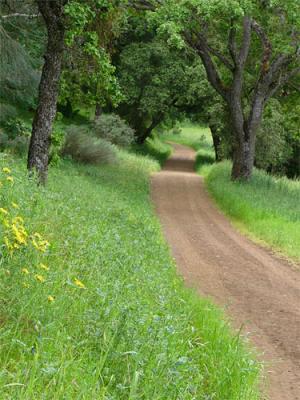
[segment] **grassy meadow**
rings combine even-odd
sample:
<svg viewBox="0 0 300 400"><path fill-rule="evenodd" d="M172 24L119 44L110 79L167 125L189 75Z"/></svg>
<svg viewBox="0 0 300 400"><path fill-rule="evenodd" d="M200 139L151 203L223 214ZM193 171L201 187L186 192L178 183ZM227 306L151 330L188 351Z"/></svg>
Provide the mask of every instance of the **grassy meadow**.
<svg viewBox="0 0 300 400"><path fill-rule="evenodd" d="M49 182L46 188L37 187L33 179L29 181L25 168L25 161L2 153L0 157L0 243L1 249L0 268L0 381L1 399L28 400L94 399L117 400L127 399L176 400L208 399L221 400L259 400L258 387L260 369L244 341L230 329L221 311L209 302L200 298L184 287L176 271L157 219L154 215L149 196L149 175L159 169L159 163L152 158L118 151L119 163L100 167L77 164L65 160L50 169Z"/></svg>
<svg viewBox="0 0 300 400"><path fill-rule="evenodd" d="M269 246L287 256L298 261L300 260L300 181L286 178L272 176L261 170L255 169L252 180L247 183L230 181L231 164L228 160L218 163L213 163L214 156L210 133L207 128L189 124L182 127L182 134L169 136L168 140L188 145L197 151L195 169L204 176L207 188L223 212L230 217L239 229L248 234L253 238Z"/></svg>

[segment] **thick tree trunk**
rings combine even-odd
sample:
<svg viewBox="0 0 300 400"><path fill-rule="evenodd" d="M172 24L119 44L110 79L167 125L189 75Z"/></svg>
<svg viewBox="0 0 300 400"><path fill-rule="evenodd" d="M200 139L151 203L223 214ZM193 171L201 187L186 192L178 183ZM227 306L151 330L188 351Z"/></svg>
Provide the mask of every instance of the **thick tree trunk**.
<svg viewBox="0 0 300 400"><path fill-rule="evenodd" d="M237 139L233 149L233 162L231 174L232 180L243 180L247 181L251 178L254 164L255 148L255 140L253 137L251 138L241 140Z"/></svg>
<svg viewBox="0 0 300 400"><path fill-rule="evenodd" d="M64 48L64 40L65 28L62 19L63 11L63 7L66 1L46 1L40 0L38 3L39 9L43 16L47 26L48 38L46 54L39 88L38 105L33 122L32 133L30 141L27 166L30 171L36 170L38 177L40 183L45 184L47 177L50 141L53 121L56 114L60 75L61 75L61 67Z"/></svg>

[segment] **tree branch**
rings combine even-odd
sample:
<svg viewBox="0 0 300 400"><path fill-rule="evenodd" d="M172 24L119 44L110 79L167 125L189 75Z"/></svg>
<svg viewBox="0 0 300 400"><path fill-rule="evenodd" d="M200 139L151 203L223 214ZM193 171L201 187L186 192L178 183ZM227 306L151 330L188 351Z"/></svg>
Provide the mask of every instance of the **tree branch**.
<svg viewBox="0 0 300 400"><path fill-rule="evenodd" d="M227 58L227 57L222 54L217 50L213 48L210 46L208 46L208 48L209 52L218 58L229 70L233 71L234 69L234 67Z"/></svg>
<svg viewBox="0 0 300 400"><path fill-rule="evenodd" d="M250 17L249 16L245 16L243 22L243 37L242 42L239 53L237 59L237 63L239 67L244 67L245 64L248 56L250 47L251 39L251 25L252 21Z"/></svg>
<svg viewBox="0 0 300 400"><path fill-rule="evenodd" d="M258 79L263 79L263 76L269 71L270 65L269 65L272 53L272 47L271 43L268 38L261 26L254 20L252 20L252 27L254 31L255 31L262 43L263 49L262 59L261 66L261 71L260 78Z"/></svg>
<svg viewBox="0 0 300 400"><path fill-rule="evenodd" d="M274 96L277 91L286 84L288 83L291 78L299 74L300 74L300 67L297 67L290 71L286 74L283 76L281 76L276 84L275 83L271 84L269 90L267 94L267 98L265 99L268 99L273 96ZM300 90L299 87L298 90Z"/></svg>
<svg viewBox="0 0 300 400"><path fill-rule="evenodd" d="M235 66L237 62L237 54L236 35L236 30L233 25L233 20L231 20L231 25L229 33L228 42L228 49L231 57L234 63Z"/></svg>
<svg viewBox="0 0 300 400"><path fill-rule="evenodd" d="M208 80L214 88L224 99L228 100L228 92L223 83L219 75L216 67L212 59L207 41L205 37L202 33L194 33L197 38L196 44L189 33L185 32L184 35L185 40L188 45L195 50L200 57L205 68Z"/></svg>
<svg viewBox="0 0 300 400"><path fill-rule="evenodd" d="M30 14L18 13L15 13L11 14L0 16L0 19L4 19L18 17L22 17L31 19L32 18L40 17L42 15L40 14Z"/></svg>

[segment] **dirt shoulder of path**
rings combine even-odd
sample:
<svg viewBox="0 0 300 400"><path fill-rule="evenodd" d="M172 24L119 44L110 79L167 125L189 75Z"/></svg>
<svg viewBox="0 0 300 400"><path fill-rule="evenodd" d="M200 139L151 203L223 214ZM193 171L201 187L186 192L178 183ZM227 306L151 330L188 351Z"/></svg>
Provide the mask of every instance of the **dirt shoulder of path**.
<svg viewBox="0 0 300 400"><path fill-rule="evenodd" d="M291 267L287 261L251 241L250 239L238 232L217 208L205 189L203 179L194 172L195 151L180 145L174 145L175 150L162 171L152 177L152 198L158 215L161 221L166 238L170 245L179 270L188 285L196 288L201 295L209 297L219 305L226 308L228 314L236 327L244 326L243 330L262 354L263 359L267 362L267 375L269 400L300 400L300 273Z"/></svg>

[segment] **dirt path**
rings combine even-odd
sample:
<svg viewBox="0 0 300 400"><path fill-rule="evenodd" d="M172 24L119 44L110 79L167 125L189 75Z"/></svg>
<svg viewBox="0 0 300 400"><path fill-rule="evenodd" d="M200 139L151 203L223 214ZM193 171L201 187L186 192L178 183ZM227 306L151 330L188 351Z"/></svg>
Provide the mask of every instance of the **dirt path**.
<svg viewBox="0 0 300 400"><path fill-rule="evenodd" d="M202 295L211 297L217 304L225 306L236 327L244 325L244 332L249 332L250 337L257 348L264 353L263 359L268 361L269 400L300 400L300 273L292 268L288 263L255 244L235 230L228 221L217 209L204 188L202 178L193 172L195 151L179 145L175 145L175 151L161 172L154 175L152 183L152 197L158 214L161 220L167 240L170 244L180 272L189 286L195 287Z"/></svg>

